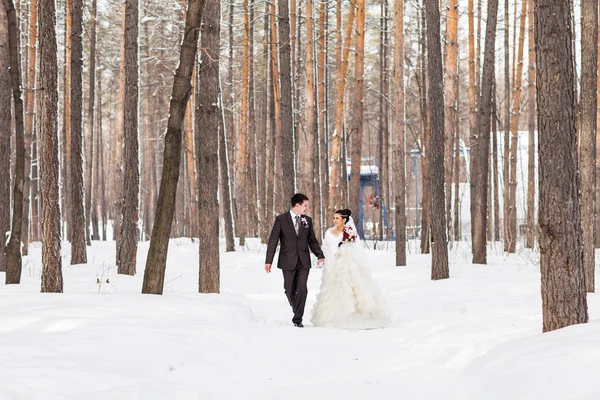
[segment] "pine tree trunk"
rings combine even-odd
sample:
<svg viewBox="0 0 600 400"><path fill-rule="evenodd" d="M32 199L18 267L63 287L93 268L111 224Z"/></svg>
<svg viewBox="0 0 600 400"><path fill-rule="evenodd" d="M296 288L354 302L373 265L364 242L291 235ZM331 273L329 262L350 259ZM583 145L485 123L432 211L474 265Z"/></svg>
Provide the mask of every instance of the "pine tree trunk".
<svg viewBox="0 0 600 400"><path fill-rule="evenodd" d="M261 131L257 138L257 145L260 150L258 153L259 162L258 175L258 186L260 206L259 212L260 226L260 233L261 243L267 243L271 220L271 212L267 207L268 202L267 197L272 196L272 191L269 193L268 184L268 170L270 149L273 144L269 137L269 121L270 117L269 112L270 75L269 58L270 47L269 38L269 3L265 2L263 25L263 47L262 51L264 70L264 90L261 97ZM223 133L221 131L219 141L220 139L220 147Z"/></svg>
<svg viewBox="0 0 600 400"><path fill-rule="evenodd" d="M318 122L316 116L317 107L315 89L314 39L313 4L312 0L306 0L306 34L307 38L306 47L306 88L305 92L306 100L305 143L304 151L301 155L304 174L303 188L304 192L311 200L312 212L315 232L319 232L321 225L316 213L318 202L318 196L315 183L318 179L318 162L314 163L318 158L317 150L318 128ZM301 137L304 134L299 130L297 137Z"/></svg>
<svg viewBox="0 0 600 400"><path fill-rule="evenodd" d="M249 69L248 96L249 105L248 112L248 134L247 138L248 160L248 176L249 180L247 190L248 195L247 199L248 203L248 234L252 237L258 237L258 229L259 223L258 204L257 149L256 136L257 138L256 119L256 105L254 61L254 16L255 0L250 0L249 9L250 16L249 37Z"/></svg>
<svg viewBox="0 0 600 400"><path fill-rule="evenodd" d="M586 287L588 292L595 292L595 250L594 241L595 215L596 159L597 77L598 55L598 0L583 0L581 4L582 24L581 52L582 56L581 72L580 129L580 148L579 167L581 183L581 221L583 236L583 257Z"/></svg>
<svg viewBox="0 0 600 400"><path fill-rule="evenodd" d="M12 0L3 0L8 24L8 50L10 62L10 74L15 114L16 138L15 144L16 156L16 171L13 189L13 210L11 235L6 250L6 273L5 280L6 284L16 284L20 283L22 265L21 250L21 240L23 221L23 204L24 166L25 162L24 157L25 150L24 145L24 107L21 89L22 80L20 62L20 34L18 17Z"/></svg>
<svg viewBox="0 0 600 400"><path fill-rule="evenodd" d="M320 2L319 31L318 77L318 106L319 152L319 185L317 185L317 190L320 196L320 202L315 216L320 222L321 231L316 234L323 238L327 224L327 218L329 207L328 200L329 196L328 173L328 153L327 149L328 135L328 104L326 84L327 78L327 49L328 41L326 40L328 31L328 22L327 17L328 11L326 2Z"/></svg>
<svg viewBox="0 0 600 400"><path fill-rule="evenodd" d="M83 99L83 89L82 84L83 64L82 60L83 54L82 32L83 28L83 0L72 0L72 15L73 21L71 41L71 69L70 82L71 98L70 107L71 141L70 145L71 155L70 163L71 191L71 204L69 209L71 213L72 231L71 264L83 264L87 263L86 244L86 226L84 204L83 159L82 155L83 139L82 125Z"/></svg>
<svg viewBox="0 0 600 400"><path fill-rule="evenodd" d="M190 116L187 122L185 129L184 141L186 174L186 190L185 194L186 202L186 211L189 216L186 220L188 227L192 229L189 230L189 236L193 238L199 235L198 213L197 208L198 203L197 199L196 178L197 177L194 166L195 165L194 148L194 130L193 119L191 116L195 109L193 96L190 96L188 103L188 111ZM196 75L194 70L192 74L193 80Z"/></svg>
<svg viewBox="0 0 600 400"><path fill-rule="evenodd" d="M351 143L351 164L352 166L350 180L350 207L355 210L357 218L355 218L359 235L363 237L363 221L358 218L360 214L360 178L362 151L363 130L364 120L364 74L365 40L364 36L365 32L365 0L356 0L357 9L356 16L357 29L356 30L356 46L355 69L354 100L352 110L352 129L350 133Z"/></svg>
<svg viewBox="0 0 600 400"><path fill-rule="evenodd" d="M28 69L27 74L27 82L25 124L25 174L23 222L23 233L22 237L23 247L23 255L28 255L28 245L30 241L30 228L29 209L31 196L32 183L30 175L32 164L32 155L34 143L35 98L37 43L37 21L38 5L37 0L31 0L30 9L29 34L29 40L27 60ZM32 218L32 228L34 222Z"/></svg>
<svg viewBox="0 0 600 400"><path fill-rule="evenodd" d="M504 139L503 156L503 217L504 239L504 251L508 251L510 238L509 213L509 177L510 173L509 166L509 144L510 138L509 134L510 126L510 54L509 30L510 28L509 9L509 0L505 0L505 8L504 47L504 107L505 111L504 118L503 135Z"/></svg>
<svg viewBox="0 0 600 400"><path fill-rule="evenodd" d="M341 193L342 181L341 183L343 165L345 165L345 159L341 157L342 140L344 119L344 101L345 83L348 66L348 60L356 10L356 0L351 0L350 7L343 44L343 52L340 54L341 58L338 67L336 82L336 105L335 128L331 140L331 144L329 172L330 176L329 181L329 211L332 213L339 209L343 208L346 204Z"/></svg>
<svg viewBox="0 0 600 400"><path fill-rule="evenodd" d="M445 181L446 211L448 227L448 232L451 232L452 224L451 212L452 208L453 151L456 126L456 118L458 103L458 25L459 14L458 13L458 0L449 0L446 16L446 22L445 59L444 63L445 73L444 87L445 113L445 161L444 159Z"/></svg>
<svg viewBox="0 0 600 400"><path fill-rule="evenodd" d="M65 47L64 70L64 87L63 93L64 97L63 114L63 143L60 149L64 149L63 163L64 167L64 181L62 186L65 190L62 196L64 214L64 218L66 225L66 240L72 242L72 233L71 208L71 194L72 186L70 166L71 160L71 87L72 29L73 22L72 13L72 4L73 0L65 0Z"/></svg>
<svg viewBox="0 0 600 400"><path fill-rule="evenodd" d="M42 220L42 263L41 292L49 292L62 293L63 289L61 250L61 214L59 206L59 156L57 124L58 86L55 2L51 0L39 0L39 31L44 33L40 36L39 45L40 59L39 90L41 157L40 186L41 190Z"/></svg>
<svg viewBox="0 0 600 400"><path fill-rule="evenodd" d="M379 195L380 200L379 204L381 227L380 225L381 238L383 241L385 232L385 241L391 240L391 210L390 206L392 203L390 193L390 106L391 102L390 81L390 67L389 69L390 57L389 6L387 0L384 0L383 29L383 83L382 92L384 95L382 99L383 104L382 127L382 134L383 140L382 144L381 165L380 174L379 178L382 186Z"/></svg>
<svg viewBox="0 0 600 400"><path fill-rule="evenodd" d="M2 177L0 180L0 272L7 272L6 265L6 239L11 229L10 221L11 215L10 207L11 157L12 113L12 97L7 95L0 96L0 171L2 171ZM9 43L9 25L6 17L8 13L3 10L0 14L0 52L0 93L11 93L12 89L10 69L11 62L9 48L5 44Z"/></svg>
<svg viewBox="0 0 600 400"><path fill-rule="evenodd" d="M219 172L221 176L220 198L223 203L225 228L226 248L227 252L235 251L233 215L232 210L231 184L230 180L228 164L229 164L229 156L227 150L227 134L225 126L225 115L222 108L219 123Z"/></svg>
<svg viewBox="0 0 600 400"><path fill-rule="evenodd" d="M456 119L455 124L454 153L454 168L453 172L454 176L454 197L453 240L461 240L461 229L460 225L461 221L460 196L460 167L461 163L460 154L460 110L457 108L455 115ZM459 92L457 89L456 97L459 99ZM457 81L461 78L458 76Z"/></svg>
<svg viewBox="0 0 600 400"><path fill-rule="evenodd" d="M539 210L540 235L539 240L542 295L543 332L550 331L574 324L586 323L588 319L580 212L579 183L577 175L576 118L571 18L570 14L571 0L536 0L534 4L535 38L536 42L536 79L539 135L539 185L540 189Z"/></svg>
<svg viewBox="0 0 600 400"><path fill-rule="evenodd" d="M99 177L98 181L100 188L100 194L99 199L101 212L102 228L102 240L107 241L107 230L108 210L106 198L106 175L105 177L106 166L104 162L104 157L105 149L103 135L102 92L102 73L98 73L98 103L97 107L98 119L97 117L98 125L97 129L98 143L98 149L96 153L97 155L98 163L96 171Z"/></svg>
<svg viewBox="0 0 600 400"><path fill-rule="evenodd" d="M95 62L96 42L96 20L97 0L92 0L90 20L90 49L89 84L88 107L87 118L88 134L86 144L85 187L86 236L87 245L91 245L90 226L93 225L92 220L92 184L96 187L96 180L92 178L94 171L94 139L95 135L94 131L95 125L94 115L95 97L95 80L96 66ZM95 228L96 236L94 234L94 240L98 240L97 234L98 230L96 221L95 227L91 226L93 232Z"/></svg>
<svg viewBox="0 0 600 400"><path fill-rule="evenodd" d="M535 108L535 49L533 11L533 0L526 0L529 2L528 7L528 50L529 57L528 64L528 128L529 132L528 139L528 175L527 208L527 227L526 248L534 248L536 228L535 223L535 189L536 185L535 176Z"/></svg>
<svg viewBox="0 0 600 400"><path fill-rule="evenodd" d="M498 156L498 134L497 123L498 121L497 104L496 80L494 75L493 83L492 104L492 147L493 187L494 217L494 237L495 241L501 241L500 231L500 213L499 190L499 179Z"/></svg>
<svg viewBox="0 0 600 400"><path fill-rule="evenodd" d="M218 171L219 121L221 117L221 111L218 106L220 86L219 81L219 51L220 29L220 0L208 0L203 17L202 24L201 44L203 65L199 72L199 80L201 84L197 86L196 131L195 136L198 171ZM216 177L206 176L201 182L199 194L199 220L203 222L203 227L200 231L200 258L199 293L220 293L219 238L218 182Z"/></svg>
<svg viewBox="0 0 600 400"><path fill-rule="evenodd" d="M277 14L275 2L271 2L271 62L272 74L271 74L273 89L273 107L274 105L273 115L275 119L274 123L275 129L275 147L274 170L275 174L273 208L275 214L282 210L282 206L284 203L283 182L282 151L282 139L281 108L281 95L279 55L280 50L278 45L279 41L277 23Z"/></svg>
<svg viewBox="0 0 600 400"><path fill-rule="evenodd" d="M510 172L509 195L509 233L508 253L515 253L518 233L517 224L516 196L517 188L517 153L518 139L521 99L522 92L521 88L523 68L523 56L527 7L527 0L522 0L522 5L520 23L520 29L518 49L517 66L514 78L513 111L512 110L511 132L510 155Z"/></svg>
<svg viewBox="0 0 600 400"><path fill-rule="evenodd" d="M425 5L421 14L420 50L421 54L420 60L421 66L420 70L421 92L420 104L422 132L422 155L422 192L423 190L421 209L422 209L421 226L421 254L430 254L430 216L431 194L430 167L430 162L431 158L430 151L430 113L427 95L428 91L428 68L426 58L427 45L426 42L426 26Z"/></svg>
<svg viewBox="0 0 600 400"><path fill-rule="evenodd" d="M439 2L435 0L425 0L425 7L427 23L428 74L429 80L429 101L431 113L431 132L429 152L430 156L431 180L431 219L432 247L432 261L431 280L449 279L448 253L446 215L444 188L444 104L442 56L440 38L440 21Z"/></svg>
<svg viewBox="0 0 600 400"><path fill-rule="evenodd" d="M475 38L474 15L474 0L468 0L468 26L469 56L468 60L469 70L469 87L468 91L469 103L469 145L472 150L476 148L478 123L477 122L477 100L479 96L478 90L479 84L477 80L475 54ZM473 231L474 227L473 223L474 219L475 201L475 197L476 189L473 171L477 168L475 158L471 152L469 158L469 185L471 225L471 239L475 237Z"/></svg>
<svg viewBox="0 0 600 400"><path fill-rule="evenodd" d="M476 147L472 152L476 160L477 169L473 172L476 186L475 205L473 226L473 264L487 264L487 242L486 238L487 226L488 180L490 144L490 129L494 76L495 44L498 4L498 0L488 0L487 22L484 55L484 63L482 75L481 92L479 107L479 121L478 138Z"/></svg>
<svg viewBox="0 0 600 400"><path fill-rule="evenodd" d="M121 244L117 247L118 251L117 256L118 271L120 274L135 275L136 271L137 247L139 237L138 224L139 171L138 140L138 86L139 82L138 69L138 0L125 0L124 24L125 30L124 35L125 73L124 95L125 103L120 106L124 108L124 118L122 127L124 144L123 161L123 167L122 210L120 214L121 224Z"/></svg>
<svg viewBox="0 0 600 400"><path fill-rule="evenodd" d="M394 5L395 14L394 25L395 40L394 55L394 85L395 89L394 104L394 125L393 162L392 162L394 174L393 179L395 196L394 201L395 211L396 261L396 266L406 266L406 224L407 220L406 211L406 175L405 171L406 155L406 135L404 127L405 113L404 70L404 0L395 0Z"/></svg>
<svg viewBox="0 0 600 400"><path fill-rule="evenodd" d="M292 75L290 37L290 22L288 0L278 0L279 8L279 22L278 27L280 50L280 63L279 76L281 88L281 125L282 147L282 194L285 199L291 197L295 191L294 166L294 146L293 139L294 131L292 93ZM286 200L285 204L279 204L280 209L285 209L290 206Z"/></svg>
<svg viewBox="0 0 600 400"><path fill-rule="evenodd" d="M170 104L168 124L165 141L162 178L160 184L159 196L144 276L142 293L155 294L162 294L163 288L169 239L175 206L176 194L181 156L182 132L182 123L184 118L186 106L192 89L191 85L192 73L197 52L199 31L205 0L189 0L186 12L185 32L182 42L178 67L175 74ZM218 218L218 208L215 213Z"/></svg>

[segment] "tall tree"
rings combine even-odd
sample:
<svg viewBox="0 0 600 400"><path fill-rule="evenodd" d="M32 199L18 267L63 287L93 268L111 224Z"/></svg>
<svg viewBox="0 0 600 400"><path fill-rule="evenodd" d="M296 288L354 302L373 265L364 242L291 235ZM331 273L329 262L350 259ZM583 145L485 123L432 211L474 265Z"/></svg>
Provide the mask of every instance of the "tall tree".
<svg viewBox="0 0 600 400"><path fill-rule="evenodd" d="M598 0L583 0L581 4L582 24L581 51L581 91L580 106L581 114L580 151L581 205L581 221L583 233L583 258L587 291L595 292L595 250L594 239L595 217L596 155L597 82L598 60Z"/></svg>
<svg viewBox="0 0 600 400"><path fill-rule="evenodd" d="M219 95L220 90L219 77L220 9L220 0L208 0L202 17L201 54L202 63L199 72L199 84L196 93L197 98L196 119L196 157L199 171L218 171L218 164L219 122L221 118ZM203 222L204 228L200 230L200 260L199 293L220 293L219 244L219 227L218 180L214 177L202 177L202 183L199 194L199 220Z"/></svg>
<svg viewBox="0 0 600 400"><path fill-rule="evenodd" d="M40 61L39 90L41 157L40 181L42 214L42 264L41 291L62 293L63 289L61 250L61 214L59 204L59 153L57 124L58 86L56 26L55 0L39 0L39 29L41 33L39 43Z"/></svg>
<svg viewBox="0 0 600 400"><path fill-rule="evenodd" d="M10 208L11 156L12 114L11 106L12 102L12 96L0 96L0 170L3 174L0 180L0 271L6 271L6 237L10 231L10 219L11 215ZM12 93L10 68L11 62L9 48L9 28L6 11L3 5L0 15L0 92L5 93Z"/></svg>
<svg viewBox="0 0 600 400"><path fill-rule="evenodd" d="M508 253L516 253L517 231L517 212L516 208L517 178L517 150L519 135L519 125L521 110L521 104L522 90L521 86L523 71L523 59L525 30L527 7L527 0L522 0L522 4L520 20L520 29L518 49L516 73L514 75L514 80L513 107L511 125L510 162L509 201L509 208L508 212L509 218L509 232Z"/></svg>
<svg viewBox="0 0 600 400"><path fill-rule="evenodd" d="M85 180L85 194L86 236L86 242L91 246L90 227L92 223L92 184L97 187L97 180L92 178L95 171L94 159L95 115L94 109L95 105L95 88L96 66L96 24L97 0L92 0L90 15L90 51L89 56L90 60L89 69L89 86L87 116L87 130L86 151ZM96 216L96 222L95 227L91 230L95 232L93 240L98 240L97 234L98 230Z"/></svg>
<svg viewBox="0 0 600 400"><path fill-rule="evenodd" d="M71 242L71 236L72 228L70 207L71 197L71 183L70 174L71 152L71 126L70 128L71 120L70 116L71 110L70 101L71 95L71 91L70 87L71 83L71 54L72 26L73 22L72 13L72 0L65 0L65 23L64 70L63 77L64 81L63 94L63 125L61 135L62 145L61 143L62 155L61 169L62 181L61 187L65 189L61 198L63 214L64 221L66 224L66 239ZM117 168L117 173L121 169Z"/></svg>
<svg viewBox="0 0 600 400"><path fill-rule="evenodd" d="M27 51L27 72L26 76L27 82L26 86L25 111L25 173L23 224L22 243L23 241L23 255L28 255L28 245L30 241L30 235L32 240L39 240L37 233L37 218L32 217L30 226L29 212L30 206L30 199L34 200L31 208L33 214L37 214L37 205L33 195L34 185L36 186L38 182L33 181L32 166L32 156L34 143L35 99L36 68L37 58L37 13L38 5L37 0L32 0L30 5L29 22L29 33Z"/></svg>
<svg viewBox="0 0 600 400"><path fill-rule="evenodd" d="M448 253L446 226L444 184L444 102L442 57L440 37L440 21L439 2L435 0L425 0L425 6L427 26L427 42L428 56L429 98L431 117L431 136L429 152L430 156L431 180L431 222L432 244L432 262L431 279L436 280L449 278Z"/></svg>
<svg viewBox="0 0 600 400"><path fill-rule="evenodd" d="M5 278L6 284L16 284L20 283L22 263L21 252L21 242L23 210L24 162L24 108L21 88L22 82L20 52L21 47L19 23L13 0L3 0L8 23L8 49L10 60L10 70L12 90L15 113L16 139L15 147L16 153L16 171L13 189L13 211L11 235L6 250L6 274Z"/></svg>
<svg viewBox="0 0 600 400"><path fill-rule="evenodd" d="M351 164L352 166L350 178L350 205L356 212L357 217L356 221L358 228L358 233L362 234L362 221L358 219L360 212L360 180L364 117L364 89L365 27L365 0L357 0L356 5L357 9L356 14L356 52L354 69L355 73L354 92L352 108L352 126L350 134L351 142Z"/></svg>
<svg viewBox="0 0 600 400"><path fill-rule="evenodd" d="M535 85L535 51L533 11L533 0L529 0L528 9L528 109L528 169L527 212L526 216L527 220L527 225L526 248L533 248L535 239L535 189L536 185L535 176Z"/></svg>
<svg viewBox="0 0 600 400"><path fill-rule="evenodd" d="M407 219L406 212L406 180L405 169L406 151L404 123L405 119L404 65L404 0L395 0L394 7L395 12L394 27L395 38L394 57L394 85L395 89L394 104L394 134L395 138L393 146L393 166L394 174L393 179L395 190L394 189L396 248L396 266L406 266L406 223Z"/></svg>
<svg viewBox="0 0 600 400"><path fill-rule="evenodd" d="M509 134L511 118L510 111L510 35L509 0L505 0L504 9L504 107L503 146L503 215L504 239L504 251L508 251L509 243L511 235L509 221L509 178L510 174L509 165L509 148L510 138Z"/></svg>
<svg viewBox="0 0 600 400"><path fill-rule="evenodd" d="M102 100L102 73L98 72L98 105L97 109L98 115L97 119L98 123L97 134L98 138L97 162L96 174L100 177L95 181L99 183L99 187L100 193L99 200L101 212L102 226L102 240L107 241L106 230L107 228L108 210L106 198L106 182L107 180L105 175L106 167L104 161L104 155L105 151L103 135Z"/></svg>
<svg viewBox="0 0 600 400"><path fill-rule="evenodd" d="M221 103L221 110L219 130L219 172L221 177L220 196L223 205L224 213L226 248L227 252L235 251L235 244L234 240L232 202L231 191L231 187L228 164L229 156L227 150L227 136L225 120L225 116L223 108L223 103ZM220 99L222 102L222 97Z"/></svg>
<svg viewBox="0 0 600 400"><path fill-rule="evenodd" d="M205 0L188 0L183 40L181 46L179 65L176 71L173 83L173 88L170 103L168 125L165 137L165 145L162 178L160 184L159 196L143 281L142 293L155 294L162 294L163 289L169 240L175 207L175 200L181 157L182 131L182 124L188 99L192 92L191 79L198 47L198 39Z"/></svg>
<svg viewBox="0 0 600 400"><path fill-rule="evenodd" d="M71 42L71 68L70 83L71 97L70 108L71 141L70 145L71 153L70 167L71 187L71 204L69 210L71 214L72 231L71 264L83 264L87 263L86 244L86 226L84 204L83 159L82 153L83 141L82 123L83 101L82 75L83 71L83 42L82 38L83 26L83 0L72 0L72 16L73 20Z"/></svg>
<svg viewBox="0 0 600 400"><path fill-rule="evenodd" d="M456 123L458 102L458 24L459 15L458 10L458 0L448 0L446 19L445 62L444 61L445 74L444 87L445 113L445 183L446 205L446 213L448 220L448 232L451 232L452 222L451 214L452 204L453 152L455 133L457 125Z"/></svg>
<svg viewBox="0 0 600 400"><path fill-rule="evenodd" d="M328 165L327 148L328 126L327 87L326 83L327 79L327 51L328 15L327 2L320 1L319 14L319 33L318 38L319 42L318 55L318 84L317 88L318 92L318 128L319 170L318 185L316 185L318 196L320 201L316 207L315 219L321 228L320 233L322 238L327 225L326 218L328 207Z"/></svg>
<svg viewBox="0 0 600 400"><path fill-rule="evenodd" d="M477 100L479 95L478 90L477 76L475 68L476 64L475 49L474 3L474 0L468 0L468 33L469 53L468 60L469 82L468 92L469 104L469 144L472 150L476 146L477 134ZM474 216L475 194L476 190L473 172L476 168L475 162L475 158L472 153L469 158L469 168L471 175L469 179L470 188L469 192L470 196L471 228L471 237L474 238L473 227Z"/></svg>
<svg viewBox="0 0 600 400"><path fill-rule="evenodd" d="M294 163L294 148L293 137L294 133L292 91L292 71L291 58L290 35L290 16L288 0L278 0L279 22L278 26L280 54L279 53L280 63L279 75L281 90L281 124L282 146L282 164L283 182L282 193L285 200L295 192ZM283 204L279 204L279 208L284 209L288 207L287 203Z"/></svg>
<svg viewBox="0 0 600 400"><path fill-rule="evenodd" d="M117 258L118 272L122 274L134 275L136 271L137 247L139 234L138 227L139 168L138 143L138 86L139 82L138 71L138 0L126 0L124 4L124 28L123 41L125 66L124 71L124 92L122 97L124 101L123 108L122 134L124 142L123 165L122 209L120 215L121 222L120 227L121 232L120 241L117 245Z"/></svg>
<svg viewBox="0 0 600 400"><path fill-rule="evenodd" d="M487 216L489 164L490 142L490 128L493 90L496 28L497 20L498 0L488 0L483 72L482 73L481 94L480 98L478 124L479 122L478 137L475 149L471 150L476 160L476 170L472 172L476 188L474 209L473 234L473 264L487 264Z"/></svg>
<svg viewBox="0 0 600 400"><path fill-rule="evenodd" d="M330 145L329 188L329 210L332 213L346 205L341 192L342 164L345 164L345 160L342 156L342 141L344 117L344 96L346 76L348 65L348 60L356 10L356 0L351 0L343 45L338 46L344 50L340 54L340 62L337 63L338 66L336 80L336 105L335 126Z"/></svg>
<svg viewBox="0 0 600 400"><path fill-rule="evenodd" d="M539 200L540 258L543 328L545 332L588 321L587 300L583 261L583 248L580 217L579 180L577 175L576 118L574 83L574 69L572 41L571 0L535 0L534 7L536 54L536 78L539 139L538 147L540 196Z"/></svg>

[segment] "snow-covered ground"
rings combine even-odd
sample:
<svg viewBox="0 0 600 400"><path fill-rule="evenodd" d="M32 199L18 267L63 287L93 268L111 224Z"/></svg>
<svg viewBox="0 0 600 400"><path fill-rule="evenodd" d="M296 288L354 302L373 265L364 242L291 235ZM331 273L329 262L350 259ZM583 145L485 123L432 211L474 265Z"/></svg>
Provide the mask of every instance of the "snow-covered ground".
<svg viewBox="0 0 600 400"><path fill-rule="evenodd" d="M409 267L395 267L393 251L369 250L375 276L394 310L394 324L386 329L362 331L316 328L307 323L304 329L293 328L279 270L268 276L263 269L265 249L255 240L236 253L222 253L222 293L218 295L198 295L198 245L188 240L171 241L164 296L140 295L148 242L140 245L136 277L118 275L114 267L114 243L95 242L88 250L88 265L68 266L69 248L64 245L64 294L39 294L41 265L40 244L31 245L31 255L24 260L22 285L0 285L0 399L30 400L175 399L415 399L600 399L600 386L595 379L600 363L600 302L597 294L589 295L590 323L542 335L538 257L523 250L509 258L493 248L489 266L471 265L468 246L459 246L451 251L451 279L434 282L430 281L430 256L409 254ZM310 274L307 311L313 306L322 271L315 269Z"/></svg>

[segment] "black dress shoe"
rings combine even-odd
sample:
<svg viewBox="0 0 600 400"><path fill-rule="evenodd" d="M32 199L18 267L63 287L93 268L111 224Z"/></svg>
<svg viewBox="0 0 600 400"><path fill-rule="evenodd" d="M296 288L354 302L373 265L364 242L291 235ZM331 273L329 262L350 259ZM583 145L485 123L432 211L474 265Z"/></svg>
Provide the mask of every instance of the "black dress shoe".
<svg viewBox="0 0 600 400"><path fill-rule="evenodd" d="M300 322L294 322L294 326L297 327L303 328L305 326Z"/></svg>

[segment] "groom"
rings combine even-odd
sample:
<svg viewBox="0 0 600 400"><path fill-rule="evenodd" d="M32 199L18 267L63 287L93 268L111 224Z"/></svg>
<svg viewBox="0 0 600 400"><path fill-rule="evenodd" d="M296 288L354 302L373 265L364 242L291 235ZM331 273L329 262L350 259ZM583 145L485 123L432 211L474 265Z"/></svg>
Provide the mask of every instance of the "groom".
<svg viewBox="0 0 600 400"><path fill-rule="evenodd" d="M271 232L267 248L265 270L270 273L278 242L282 241L278 261L278 268L282 269L284 280L284 287L286 295L294 313L292 321L296 327L303 327L302 321L307 295L307 282L311 265L309 249L318 257L318 264L324 263L324 255L316 238L313 228L312 219L304 214L308 210L309 201L308 197L298 192L291 199L291 208L289 212L277 216Z"/></svg>

